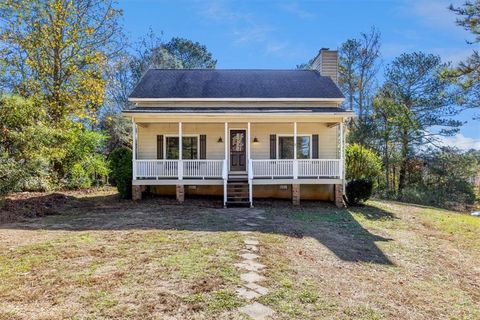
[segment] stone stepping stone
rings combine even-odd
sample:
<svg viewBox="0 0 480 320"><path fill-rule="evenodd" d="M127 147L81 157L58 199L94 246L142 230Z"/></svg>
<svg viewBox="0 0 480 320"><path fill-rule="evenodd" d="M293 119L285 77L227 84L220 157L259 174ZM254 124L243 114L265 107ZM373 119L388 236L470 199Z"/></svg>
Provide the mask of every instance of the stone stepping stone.
<svg viewBox="0 0 480 320"><path fill-rule="evenodd" d="M245 269L249 271L258 271L264 269L266 266L260 263L250 260L245 260L243 261L235 264L236 267Z"/></svg>
<svg viewBox="0 0 480 320"><path fill-rule="evenodd" d="M274 311L270 308L264 305L257 302L255 302L251 304L240 308L238 310L252 318L254 320L266 320L274 314Z"/></svg>
<svg viewBox="0 0 480 320"><path fill-rule="evenodd" d="M267 218L263 216L258 215L260 216L256 216L255 218L257 219L264 220Z"/></svg>
<svg viewBox="0 0 480 320"><path fill-rule="evenodd" d="M245 287L258 293L261 295L266 295L269 291L268 289L262 286L255 283L248 283L243 285L245 286Z"/></svg>
<svg viewBox="0 0 480 320"><path fill-rule="evenodd" d="M247 260L253 260L259 258L259 256L253 253L245 253L240 255L241 257Z"/></svg>
<svg viewBox="0 0 480 320"><path fill-rule="evenodd" d="M241 273L240 278L241 280L249 283L261 281L265 280L265 277L262 276L255 272L250 272L242 274Z"/></svg>
<svg viewBox="0 0 480 320"><path fill-rule="evenodd" d="M248 253L257 252L258 250L258 248L254 246L252 246L256 249L240 249L240 253Z"/></svg>
<svg viewBox="0 0 480 320"><path fill-rule="evenodd" d="M236 294L239 296L248 300L253 300L251 299L257 298L261 296L262 295L257 292L252 290L250 290L244 287L238 287L236 290Z"/></svg>
<svg viewBox="0 0 480 320"><path fill-rule="evenodd" d="M247 250L251 251L256 252L258 251L258 247L254 245L246 245L246 250Z"/></svg>
<svg viewBox="0 0 480 320"><path fill-rule="evenodd" d="M244 235L248 235L254 233L251 231L239 231L240 234Z"/></svg>
<svg viewBox="0 0 480 320"><path fill-rule="evenodd" d="M246 245L253 245L255 246L259 244L258 240L249 238L247 239L245 239L244 242Z"/></svg>

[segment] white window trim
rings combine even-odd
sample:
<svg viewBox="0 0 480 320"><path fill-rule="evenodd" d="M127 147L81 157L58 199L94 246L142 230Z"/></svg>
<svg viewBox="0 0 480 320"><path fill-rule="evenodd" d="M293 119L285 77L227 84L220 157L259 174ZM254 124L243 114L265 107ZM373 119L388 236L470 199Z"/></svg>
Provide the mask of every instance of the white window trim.
<svg viewBox="0 0 480 320"><path fill-rule="evenodd" d="M282 137L290 137L294 138L294 134L277 134L276 139L276 159L282 160L279 157L279 138ZM312 138L313 134L297 134L297 138L302 137L309 137L310 139L309 158L307 159L312 159Z"/></svg>
<svg viewBox="0 0 480 320"><path fill-rule="evenodd" d="M182 134L182 138L187 137L196 137L197 139L197 156L196 160L200 159L200 134ZM164 135L164 141L163 143L164 147L163 154L163 158L166 160L180 160L178 159L167 159L166 157L167 141L166 143L167 137L174 137L178 138L180 136L177 134L166 134L168 135ZM189 159L181 159L184 160L191 160Z"/></svg>

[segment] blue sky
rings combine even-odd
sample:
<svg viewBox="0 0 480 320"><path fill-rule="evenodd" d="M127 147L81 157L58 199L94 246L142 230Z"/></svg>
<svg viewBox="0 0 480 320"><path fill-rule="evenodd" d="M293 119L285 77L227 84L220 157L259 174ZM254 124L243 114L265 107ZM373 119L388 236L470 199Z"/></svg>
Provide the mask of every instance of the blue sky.
<svg viewBox="0 0 480 320"><path fill-rule="evenodd" d="M330 1L323 0L313 1L224 1L218 0L212 1L119 0L119 5L124 11L125 30L130 39L134 40L146 34L149 28L159 35L163 32L163 39L167 40L173 36L185 37L205 44L218 61L217 68L272 68L289 69L312 58L321 47L337 48L348 38L357 37L361 31L367 32L372 26L378 27L382 35L382 63L387 64L395 57L404 52L421 51L438 54L446 61L456 63L472 52L473 47L466 42L472 36L454 24L455 16L446 9L450 3L458 4L463 1L424 0ZM462 114L459 119L467 122L458 136L445 139L445 143L465 148L472 147L480 149L480 120L474 121L470 118L475 113L470 111Z"/></svg>

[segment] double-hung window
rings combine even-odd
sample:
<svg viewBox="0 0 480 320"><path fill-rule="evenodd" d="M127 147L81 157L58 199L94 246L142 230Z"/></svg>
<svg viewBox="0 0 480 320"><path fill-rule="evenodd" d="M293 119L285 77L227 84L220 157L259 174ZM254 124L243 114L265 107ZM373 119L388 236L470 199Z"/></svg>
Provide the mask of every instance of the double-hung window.
<svg viewBox="0 0 480 320"><path fill-rule="evenodd" d="M278 159L294 159L294 136L278 136ZM297 159L311 159L311 136L297 135Z"/></svg>
<svg viewBox="0 0 480 320"><path fill-rule="evenodd" d="M182 136L182 159L198 159L199 155L199 141L197 136ZM179 140L178 136L167 136L165 139L165 159L179 159Z"/></svg>

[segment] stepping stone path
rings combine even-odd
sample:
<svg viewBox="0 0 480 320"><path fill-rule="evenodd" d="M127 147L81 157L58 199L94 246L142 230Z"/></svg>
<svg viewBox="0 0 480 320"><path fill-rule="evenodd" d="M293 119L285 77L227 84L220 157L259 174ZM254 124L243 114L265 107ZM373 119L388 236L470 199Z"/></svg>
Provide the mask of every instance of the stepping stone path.
<svg viewBox="0 0 480 320"><path fill-rule="evenodd" d="M267 294L270 290L256 283L265 280L265 277L259 273L267 267L256 260L259 258L258 251L259 240L252 233L251 228L260 226L251 220L254 219L260 223L261 221L267 219L262 215L265 211L257 209L248 209L237 213L242 214L243 218L237 218L236 221L249 228L244 228L244 230L238 232L246 237L244 240L245 247L240 251L239 256L244 260L234 265L243 272L240 276L243 283L236 290L237 295L245 299L250 300L255 299ZM245 314L254 320L266 320L271 318L274 314L274 310L258 302L254 302L238 309L240 312Z"/></svg>

